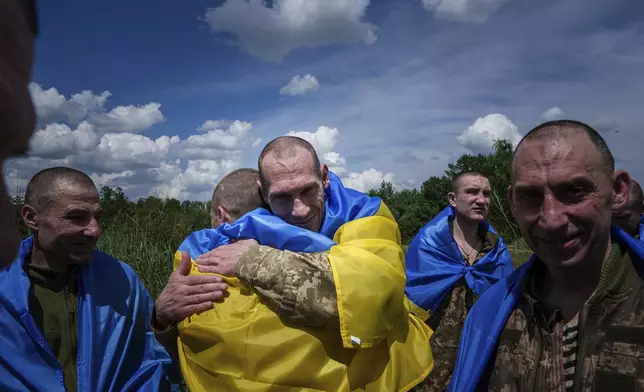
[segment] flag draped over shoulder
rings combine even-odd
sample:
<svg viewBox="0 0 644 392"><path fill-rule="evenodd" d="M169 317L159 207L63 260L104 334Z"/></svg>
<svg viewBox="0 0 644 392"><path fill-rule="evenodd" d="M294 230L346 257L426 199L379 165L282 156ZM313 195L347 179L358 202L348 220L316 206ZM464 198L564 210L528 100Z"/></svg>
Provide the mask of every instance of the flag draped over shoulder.
<svg viewBox="0 0 644 392"><path fill-rule="evenodd" d="M179 391L179 369L162 346L157 342L154 333L148 327L153 303L146 290L134 272L130 267L99 251L95 251L94 256L90 263L80 267L77 316L78 335L77 379L79 391ZM63 371L28 309L30 283L28 275L24 271L24 264L32 249L33 241L30 237L22 242L19 255L13 264L0 272L0 390L59 391L64 392Z"/></svg>
<svg viewBox="0 0 644 392"><path fill-rule="evenodd" d="M492 285L502 278L510 274L513 269L510 252L499 235L495 248L471 266L465 262L450 230L450 221L454 216L454 207L448 206L425 226L420 231L412 241L406 255L406 270L407 276L406 293L409 299L421 308L430 312L435 311L442 299L459 280L464 278L468 286L479 296ZM486 230L496 234L493 228L486 222L482 222Z"/></svg>
<svg viewBox="0 0 644 392"><path fill-rule="evenodd" d="M330 184L325 193L325 219L319 233L289 225L265 210L258 209L238 219L235 223L193 233L183 242L175 256L175 268L181 258L181 252L187 252L194 261L200 255L237 238L255 238L261 244L280 249L298 252L328 252L334 275L340 320L340 331L327 328L302 327L285 324L274 311L267 307L252 287L247 287L236 278L226 277L230 295L211 310L189 317L180 324L179 355L186 385L193 391L206 391L216 384L218 390L271 391L346 391L360 389L379 391L406 391L424 379L431 370L433 362L428 342L431 332L421 319L410 313L410 304L404 296L404 260L397 224L381 200L344 187L336 176L330 172ZM193 264L191 274L198 274L197 267Z"/></svg>
<svg viewBox="0 0 644 392"><path fill-rule="evenodd" d="M512 274L489 289L474 305L466 320L461 337L455 368L449 388L449 392L469 392L484 389L487 381L482 378L490 366L501 334L510 316L516 307L523 290L525 279L535 262L536 258L533 254L530 260L516 270ZM613 224L611 235L614 240L627 247L634 267L640 276L644 278L644 244L636 240Z"/></svg>

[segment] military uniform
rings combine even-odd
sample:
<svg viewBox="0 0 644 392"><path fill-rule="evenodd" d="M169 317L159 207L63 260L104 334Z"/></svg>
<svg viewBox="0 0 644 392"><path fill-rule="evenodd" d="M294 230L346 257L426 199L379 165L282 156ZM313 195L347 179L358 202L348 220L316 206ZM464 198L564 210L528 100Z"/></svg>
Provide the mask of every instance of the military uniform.
<svg viewBox="0 0 644 392"><path fill-rule="evenodd" d="M538 261L526 280L523 295L509 319L501 336L493 366L489 373L489 391L507 392L520 391L553 391L557 392L572 391L588 392L595 391L644 391L644 284L634 269L628 253L618 244L614 242L607 260L603 266L598 286L579 313L579 328L573 382L566 390L566 372L564 368L564 323L559 309L549 309L534 290L538 270L547 267Z"/></svg>
<svg viewBox="0 0 644 392"><path fill-rule="evenodd" d="M332 270L327 254L323 252L315 253L297 253L286 250L278 250L268 246L256 245L244 252L236 268L235 274L240 280L253 287L261 294L263 298L284 321L300 325L313 326L326 326L338 328L339 324L336 289L334 283Z"/></svg>
<svg viewBox="0 0 644 392"><path fill-rule="evenodd" d="M434 368L427 379L412 390L416 392L441 392L446 390L449 384L456 360L460 338L467 314L478 297L462 278L453 287L442 300L436 312L430 315L427 324L434 332L430 340L430 344L435 363ZM498 241L498 236L491 232L481 233L483 244L474 263L494 249Z"/></svg>

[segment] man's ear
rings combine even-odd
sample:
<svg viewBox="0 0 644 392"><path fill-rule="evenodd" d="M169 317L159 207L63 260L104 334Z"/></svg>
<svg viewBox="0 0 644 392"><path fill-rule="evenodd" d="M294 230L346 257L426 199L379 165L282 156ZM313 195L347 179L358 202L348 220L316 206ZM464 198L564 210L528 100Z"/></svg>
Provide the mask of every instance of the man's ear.
<svg viewBox="0 0 644 392"><path fill-rule="evenodd" d="M456 203L455 200L456 196L454 192L449 192L447 196L448 202L452 207L455 207Z"/></svg>
<svg viewBox="0 0 644 392"><path fill-rule="evenodd" d="M265 195L261 180L257 179L259 180L256 180L257 186L258 184L259 190L261 195Z"/></svg>
<svg viewBox="0 0 644 392"><path fill-rule="evenodd" d="M32 206L28 204L24 204L21 210L21 213L23 220L28 228L32 231L37 231L38 227L38 213L36 209Z"/></svg>
<svg viewBox="0 0 644 392"><path fill-rule="evenodd" d="M323 188L326 190L328 188L329 184L329 170L327 165L326 164L322 164L321 167L321 178L323 186Z"/></svg>
<svg viewBox="0 0 644 392"><path fill-rule="evenodd" d="M613 210L619 210L627 207L632 179L629 173L623 170L619 170L614 173L612 178L613 182L613 193L612 197L613 205Z"/></svg>
<svg viewBox="0 0 644 392"><path fill-rule="evenodd" d="M217 209L217 214L219 218L222 223L232 223L232 221L228 212L226 208L222 206L218 206Z"/></svg>

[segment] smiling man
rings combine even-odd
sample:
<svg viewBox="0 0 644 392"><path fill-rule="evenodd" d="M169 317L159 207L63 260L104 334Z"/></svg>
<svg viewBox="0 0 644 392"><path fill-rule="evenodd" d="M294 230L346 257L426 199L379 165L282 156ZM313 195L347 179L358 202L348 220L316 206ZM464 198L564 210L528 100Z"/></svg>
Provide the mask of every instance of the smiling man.
<svg viewBox="0 0 644 392"><path fill-rule="evenodd" d="M58 167L40 171L29 182L22 211L23 220L33 234L21 243L19 256L7 269L0 271L0 364L0 390L94 391L156 391L177 388L178 369L147 326L153 304L144 286L130 267L95 249L101 233L99 224L101 211L97 189L91 179L83 173L69 168Z"/></svg>
<svg viewBox="0 0 644 392"><path fill-rule="evenodd" d="M486 220L489 213L492 190L488 178L477 172L464 172L452 178L452 188L447 197L450 205L425 226L412 241L406 255L407 295L414 303L430 313L427 323L434 332L430 342L435 361L435 367L425 385L418 387L418 391L444 391L448 385L456 358L460 334L468 312L477 298L496 281L512 272L511 258L507 247Z"/></svg>
<svg viewBox="0 0 644 392"><path fill-rule="evenodd" d="M644 381L639 364L644 361L644 286L638 272L643 262L641 245L615 226L611 227L612 209L622 209L627 202L631 179L627 172L614 170L614 158L602 137L588 125L576 121L560 120L543 124L530 131L518 145L513 159L511 185L508 191L510 205L524 238L535 254L530 261L489 289L472 308L465 325L450 390L464 392L477 390L502 391L635 391Z"/></svg>

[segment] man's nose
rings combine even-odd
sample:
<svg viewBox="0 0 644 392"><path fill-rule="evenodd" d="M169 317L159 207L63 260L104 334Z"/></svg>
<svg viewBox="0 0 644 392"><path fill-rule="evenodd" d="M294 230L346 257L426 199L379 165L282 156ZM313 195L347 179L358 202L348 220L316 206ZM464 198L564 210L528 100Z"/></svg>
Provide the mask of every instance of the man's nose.
<svg viewBox="0 0 644 392"><path fill-rule="evenodd" d="M303 218L307 216L309 214L310 208L298 198L294 200L293 204L292 215L295 217L299 218Z"/></svg>
<svg viewBox="0 0 644 392"><path fill-rule="evenodd" d="M101 234L100 225L97 219L93 218L92 218L87 226L84 231L83 234L88 237L98 238Z"/></svg>
<svg viewBox="0 0 644 392"><path fill-rule="evenodd" d="M544 196L540 217L540 226L546 229L558 229L566 226L569 222L567 214L565 212L565 205L558 200L551 193Z"/></svg>

